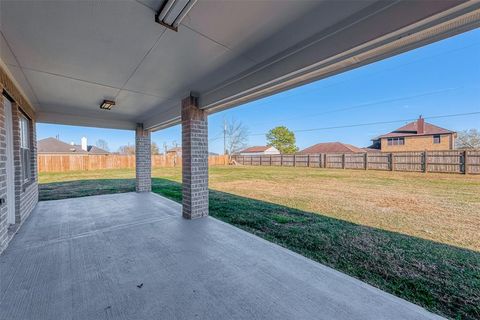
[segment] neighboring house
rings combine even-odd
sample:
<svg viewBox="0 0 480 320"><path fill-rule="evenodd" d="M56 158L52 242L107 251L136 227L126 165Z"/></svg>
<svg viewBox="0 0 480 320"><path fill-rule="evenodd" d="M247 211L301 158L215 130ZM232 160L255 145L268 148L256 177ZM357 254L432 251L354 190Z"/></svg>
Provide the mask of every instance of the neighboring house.
<svg viewBox="0 0 480 320"><path fill-rule="evenodd" d="M370 146L371 147L365 147L361 149L368 153L378 153L382 151L378 148L374 148Z"/></svg>
<svg viewBox="0 0 480 320"><path fill-rule="evenodd" d="M182 157L182 147L175 147L173 148L172 148L166 151L166 154L169 155L175 155L179 157Z"/></svg>
<svg viewBox="0 0 480 320"><path fill-rule="evenodd" d="M69 144L52 137L51 137L37 141L37 150L38 154L79 154L102 155L107 155L111 153L95 146L89 145L87 143L87 139L82 137L82 144L80 145L72 144L74 143Z"/></svg>
<svg viewBox="0 0 480 320"><path fill-rule="evenodd" d="M422 151L445 150L450 150L454 149L455 145L456 132L433 125L424 121L424 119L420 116L418 120L407 124L389 133L380 136L372 140L374 145L379 147L382 152L409 151Z"/></svg>
<svg viewBox="0 0 480 320"><path fill-rule="evenodd" d="M252 146L254 147L250 147L243 150L238 153L240 155L244 155L248 156L253 155L276 155L281 154L279 150L272 146Z"/></svg>
<svg viewBox="0 0 480 320"><path fill-rule="evenodd" d="M310 154L331 153L365 153L365 150L352 145L339 142L327 142L325 143L320 143L316 144L298 152L298 154Z"/></svg>

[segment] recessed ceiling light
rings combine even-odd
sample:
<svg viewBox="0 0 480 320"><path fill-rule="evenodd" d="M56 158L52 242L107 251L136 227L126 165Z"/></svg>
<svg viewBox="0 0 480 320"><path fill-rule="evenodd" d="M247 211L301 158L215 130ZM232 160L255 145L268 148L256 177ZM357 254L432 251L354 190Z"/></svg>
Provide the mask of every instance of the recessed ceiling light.
<svg viewBox="0 0 480 320"><path fill-rule="evenodd" d="M110 109L115 105L115 101L108 100L104 100L100 106L100 109L108 110L112 110Z"/></svg>
<svg viewBox="0 0 480 320"><path fill-rule="evenodd" d="M155 17L155 21L175 31L178 31L178 26L191 9L197 0L164 0L160 9Z"/></svg>

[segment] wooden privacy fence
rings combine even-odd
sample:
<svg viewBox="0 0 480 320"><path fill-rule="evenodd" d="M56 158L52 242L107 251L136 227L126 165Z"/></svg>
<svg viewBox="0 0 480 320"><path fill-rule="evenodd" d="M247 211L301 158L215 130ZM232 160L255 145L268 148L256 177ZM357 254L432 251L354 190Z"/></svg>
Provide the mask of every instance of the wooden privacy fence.
<svg viewBox="0 0 480 320"><path fill-rule="evenodd" d="M38 154L38 172L57 172L80 171L106 169L114 169L135 168L135 155L116 155L112 154L108 155L88 155L42 154ZM163 156L165 155L152 155L152 168L163 167L174 167L181 166L182 158L174 155ZM216 156L209 156L209 165L224 165L228 164L228 156L220 155Z"/></svg>
<svg viewBox="0 0 480 320"><path fill-rule="evenodd" d="M245 156L237 155L232 157L236 162L243 165L264 166L316 167L321 168L353 169L368 170L402 171L447 173L480 174L480 150L449 150L447 151L409 152L404 152L384 153L380 152L370 153L328 153L305 155L265 155Z"/></svg>

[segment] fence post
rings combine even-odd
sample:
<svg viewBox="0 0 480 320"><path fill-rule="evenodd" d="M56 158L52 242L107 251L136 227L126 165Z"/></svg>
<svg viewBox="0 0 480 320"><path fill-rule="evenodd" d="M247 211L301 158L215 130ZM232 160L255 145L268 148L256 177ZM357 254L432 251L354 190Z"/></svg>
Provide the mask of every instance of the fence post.
<svg viewBox="0 0 480 320"><path fill-rule="evenodd" d="M391 165L390 170L392 171L396 170L395 169L394 165L395 167L394 154L392 153L390 153L390 161Z"/></svg>
<svg viewBox="0 0 480 320"><path fill-rule="evenodd" d="M260 154L260 166L262 166L262 158L263 158Z"/></svg>
<svg viewBox="0 0 480 320"><path fill-rule="evenodd" d="M269 160L270 164L269 162L270 166L272 166L272 155L270 155L270 162Z"/></svg>
<svg viewBox="0 0 480 320"><path fill-rule="evenodd" d="M280 166L283 166L283 154L280 154Z"/></svg>
<svg viewBox="0 0 480 320"><path fill-rule="evenodd" d="M325 154L327 153L323 154L324 158L324 168L327 168L327 164L328 166L327 161L327 154Z"/></svg>
<svg viewBox="0 0 480 320"><path fill-rule="evenodd" d="M463 160L464 174L468 174L468 151L466 150L464 150Z"/></svg>
<svg viewBox="0 0 480 320"><path fill-rule="evenodd" d="M424 151L423 154L423 162L424 168L423 172L426 173L428 172L428 156L427 151Z"/></svg>
<svg viewBox="0 0 480 320"><path fill-rule="evenodd" d="M307 154L307 167L310 167L310 156L311 155Z"/></svg>
<svg viewBox="0 0 480 320"><path fill-rule="evenodd" d="M369 153L365 152L364 157L364 169L367 170L368 170L368 154Z"/></svg>
<svg viewBox="0 0 480 320"><path fill-rule="evenodd" d="M342 154L342 169L345 169L345 154L346 153Z"/></svg>
<svg viewBox="0 0 480 320"><path fill-rule="evenodd" d="M293 166L296 167L296 154L294 154L293 157Z"/></svg>

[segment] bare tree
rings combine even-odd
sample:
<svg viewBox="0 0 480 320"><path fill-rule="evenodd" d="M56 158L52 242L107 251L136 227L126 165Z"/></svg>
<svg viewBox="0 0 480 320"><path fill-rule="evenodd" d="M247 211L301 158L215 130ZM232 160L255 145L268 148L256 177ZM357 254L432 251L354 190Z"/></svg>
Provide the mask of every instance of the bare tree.
<svg viewBox="0 0 480 320"><path fill-rule="evenodd" d="M465 130L461 132L458 133L458 136L456 140L456 148L459 149L473 149L480 148L480 132L476 129L471 129L469 130Z"/></svg>
<svg viewBox="0 0 480 320"><path fill-rule="evenodd" d="M233 154L240 151L246 147L248 140L248 133L249 135L248 129L243 123L232 118L232 119L226 121L224 128L225 137L226 145L226 150L227 154Z"/></svg>
<svg viewBox="0 0 480 320"><path fill-rule="evenodd" d="M129 155L135 155L135 146L133 145L126 145L119 147L118 153L120 154ZM151 154L156 155L160 154L158 145L154 142L152 140L151 145Z"/></svg>
<svg viewBox="0 0 480 320"><path fill-rule="evenodd" d="M160 153L158 145L154 142L152 140L151 145L151 154L154 155L158 155Z"/></svg>
<svg viewBox="0 0 480 320"><path fill-rule="evenodd" d="M133 145L126 145L119 147L119 151L118 149L119 154L130 155L135 155L135 146Z"/></svg>
<svg viewBox="0 0 480 320"><path fill-rule="evenodd" d="M106 151L109 151L109 149L107 141L103 140L104 139L100 139L96 141L96 145L97 147L102 149Z"/></svg>

